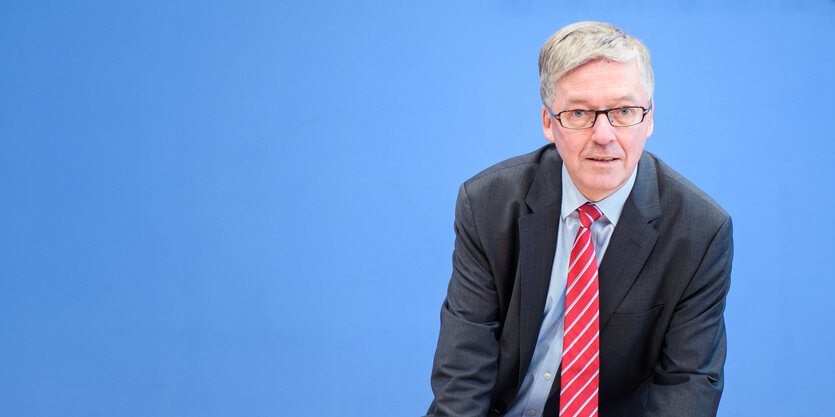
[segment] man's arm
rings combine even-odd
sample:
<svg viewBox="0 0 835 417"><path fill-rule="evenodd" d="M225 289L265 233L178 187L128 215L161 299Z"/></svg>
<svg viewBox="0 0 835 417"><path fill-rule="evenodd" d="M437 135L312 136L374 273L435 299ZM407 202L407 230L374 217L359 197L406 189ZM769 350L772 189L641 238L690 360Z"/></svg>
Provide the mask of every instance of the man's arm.
<svg viewBox="0 0 835 417"><path fill-rule="evenodd" d="M665 342L654 380L649 390L646 416L715 416L723 388L723 370L726 354L726 336L723 316L726 295L729 289L731 265L733 255L732 224L729 216L713 237L696 272L676 308L665 337Z"/></svg>
<svg viewBox="0 0 835 417"><path fill-rule="evenodd" d="M483 250L466 188L462 184L456 205L455 226L456 237L453 258L453 270L446 299L441 309L441 328L432 371L431 383L435 398L430 414L436 416L483 416L487 413L498 370L499 344L497 334L499 327L497 293L489 262Z"/></svg>

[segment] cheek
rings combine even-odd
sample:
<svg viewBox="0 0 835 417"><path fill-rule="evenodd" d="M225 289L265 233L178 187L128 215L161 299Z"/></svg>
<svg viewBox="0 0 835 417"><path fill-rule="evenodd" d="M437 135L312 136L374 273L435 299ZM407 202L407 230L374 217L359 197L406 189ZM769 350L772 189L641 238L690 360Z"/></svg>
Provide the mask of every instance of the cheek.
<svg viewBox="0 0 835 417"><path fill-rule="evenodd" d="M646 130L644 129L637 135L628 139L625 143L622 143L625 152L629 155L635 157L640 157L646 141Z"/></svg>
<svg viewBox="0 0 835 417"><path fill-rule="evenodd" d="M565 159L571 156L575 156L581 154L590 141L578 137L574 137L570 134L555 135L556 141L555 143L561 155Z"/></svg>

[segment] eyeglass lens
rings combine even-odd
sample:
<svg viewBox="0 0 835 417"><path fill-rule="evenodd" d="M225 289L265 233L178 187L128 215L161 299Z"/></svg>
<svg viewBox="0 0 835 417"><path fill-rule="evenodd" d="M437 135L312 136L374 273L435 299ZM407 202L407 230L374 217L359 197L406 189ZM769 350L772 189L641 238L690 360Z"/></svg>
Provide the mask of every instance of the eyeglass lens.
<svg viewBox="0 0 835 417"><path fill-rule="evenodd" d="M613 126L625 127L637 124L642 121L644 114L644 109L640 107L623 107L609 110L606 114ZM560 119L564 127L575 128L580 128L589 127L593 125L598 112L590 110L572 110L561 112Z"/></svg>

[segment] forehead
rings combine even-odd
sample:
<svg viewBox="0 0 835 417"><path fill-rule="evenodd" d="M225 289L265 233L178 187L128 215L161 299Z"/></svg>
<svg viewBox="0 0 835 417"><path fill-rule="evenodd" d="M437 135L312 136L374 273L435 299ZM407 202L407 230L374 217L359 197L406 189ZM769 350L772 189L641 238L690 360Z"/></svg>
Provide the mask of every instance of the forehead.
<svg viewBox="0 0 835 417"><path fill-rule="evenodd" d="M563 106L573 104L584 104L598 106L612 106L628 104L640 104L648 100L647 94L642 84L639 70L635 61L621 62L600 59L591 61L572 70L557 81L555 90L555 103Z"/></svg>

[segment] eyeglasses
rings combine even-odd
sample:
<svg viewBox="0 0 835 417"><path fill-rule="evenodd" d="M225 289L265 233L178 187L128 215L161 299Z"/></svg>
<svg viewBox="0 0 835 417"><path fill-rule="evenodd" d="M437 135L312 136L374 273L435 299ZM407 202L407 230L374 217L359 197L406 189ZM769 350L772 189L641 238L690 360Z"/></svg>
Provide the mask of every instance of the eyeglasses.
<svg viewBox="0 0 835 417"><path fill-rule="evenodd" d="M559 121L562 127L569 129L585 129L594 126L599 114L605 114L613 127L626 127L636 125L642 122L652 107L651 101L648 108L637 106L627 106L610 109L600 110L583 110L579 109L562 111L556 114L546 107L550 115Z"/></svg>

